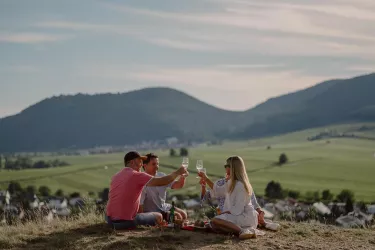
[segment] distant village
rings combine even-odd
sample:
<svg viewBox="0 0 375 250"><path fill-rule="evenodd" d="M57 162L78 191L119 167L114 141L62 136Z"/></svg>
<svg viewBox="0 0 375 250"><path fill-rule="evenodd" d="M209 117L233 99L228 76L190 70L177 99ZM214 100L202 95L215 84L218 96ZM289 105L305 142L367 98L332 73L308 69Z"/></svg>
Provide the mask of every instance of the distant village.
<svg viewBox="0 0 375 250"><path fill-rule="evenodd" d="M108 199L108 187L99 193L99 198L89 197L82 198L79 193L74 193L69 196L44 196L26 192L20 192L20 190L4 190L0 191L0 225L11 225L15 223L23 222L36 219L41 219L47 221L51 221L57 218L69 218L78 214L88 212L94 212L104 217L105 206ZM265 213L265 219L280 221L284 220L300 222L312 222L330 224L346 228L355 227L359 227L366 228L374 225L375 204L351 203L351 197L348 198L347 202L333 201L326 202L320 201L300 201L297 199L289 197L280 199L274 199L263 197L257 197L258 201ZM202 205L198 195L191 197L180 195L176 195L168 198L187 210L189 217L196 219L211 218L215 215L210 214L211 208L217 205L215 201Z"/></svg>

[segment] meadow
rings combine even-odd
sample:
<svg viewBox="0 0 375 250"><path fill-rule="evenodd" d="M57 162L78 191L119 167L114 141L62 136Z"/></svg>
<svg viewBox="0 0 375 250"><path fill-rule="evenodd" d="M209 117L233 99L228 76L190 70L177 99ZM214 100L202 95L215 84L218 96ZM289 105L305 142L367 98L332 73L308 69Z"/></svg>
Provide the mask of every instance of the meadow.
<svg viewBox="0 0 375 250"><path fill-rule="evenodd" d="M224 165L226 158L232 155L241 155L245 161L250 180L257 195L262 195L268 182L272 180L280 182L283 188L301 191L302 195L309 191L322 191L328 188L334 195L345 189L352 190L355 194L356 200L363 200L369 202L375 201L375 141L358 139L336 139L312 141L306 141L307 137L314 135L323 129L314 129L265 139L235 142L228 141L221 145L213 146L202 145L189 149L189 156L190 162L189 169L191 173L187 180L185 188L171 193L190 194L199 193L199 186L195 166L196 160L203 160L207 173L215 179L224 175ZM123 153L82 156L63 156L58 158L71 164L72 166L46 169L35 169L15 171L9 171L1 170L0 175L0 189L4 189L10 180L15 180L21 182L22 186L33 185L37 186L46 185L54 192L58 189L62 189L66 193L79 192L84 195L91 191L96 193L109 186L111 176L123 168ZM177 168L181 163L181 157L169 157L169 150L153 152L159 155L161 164L159 171L168 173L174 170L170 166ZM282 166L274 165L281 153L285 153L289 159L289 163ZM44 160L55 159L55 157L44 156L33 160L43 159Z"/></svg>

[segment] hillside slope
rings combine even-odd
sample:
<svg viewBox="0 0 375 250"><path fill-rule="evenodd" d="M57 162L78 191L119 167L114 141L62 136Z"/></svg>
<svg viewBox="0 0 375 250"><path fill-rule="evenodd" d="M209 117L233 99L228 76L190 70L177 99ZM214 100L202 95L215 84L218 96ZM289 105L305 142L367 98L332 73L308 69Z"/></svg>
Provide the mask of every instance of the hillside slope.
<svg viewBox="0 0 375 250"><path fill-rule="evenodd" d="M181 92L166 88L150 88L122 94L110 94L63 96L46 99L26 109L19 114L9 117L0 120L0 151L18 151L53 150L70 147L93 147L97 145L127 145L144 141L157 140L175 136L184 139L210 138L216 130L227 129L230 122L236 117L237 113L223 110L211 106Z"/></svg>
<svg viewBox="0 0 375 250"><path fill-rule="evenodd" d="M367 75L344 80L333 80L319 84L314 87L272 99L260 105L253 109L247 111L249 117L258 117L257 121L252 123L244 130L236 134L235 138L245 138L267 136L333 124L336 124L375 121L375 73Z"/></svg>
<svg viewBox="0 0 375 250"><path fill-rule="evenodd" d="M266 231L266 234L255 239L240 241L235 237L210 233L182 231L173 231L167 228L163 233L158 229L142 229L130 231L119 231L115 232L107 228L101 216L91 214L80 217L76 220L56 220L49 223L42 222L36 223L30 223L13 227L0 227L0 249L130 249L166 249L170 250L185 249L262 249L375 249L375 229L343 229L332 226L302 223L281 222L282 227L279 232Z"/></svg>

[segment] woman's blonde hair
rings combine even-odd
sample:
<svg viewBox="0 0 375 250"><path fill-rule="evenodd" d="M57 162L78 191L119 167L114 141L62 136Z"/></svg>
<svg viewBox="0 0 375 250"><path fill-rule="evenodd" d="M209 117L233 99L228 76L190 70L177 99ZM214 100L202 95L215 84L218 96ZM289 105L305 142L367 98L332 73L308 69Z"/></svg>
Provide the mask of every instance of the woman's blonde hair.
<svg viewBox="0 0 375 250"><path fill-rule="evenodd" d="M227 165L225 165L230 167L230 180L231 180L229 188L229 193L232 193L234 189L237 182L238 181L242 182L246 191L249 195L252 195L253 190L248 178L244 161L243 160L240 156L232 156L227 159Z"/></svg>

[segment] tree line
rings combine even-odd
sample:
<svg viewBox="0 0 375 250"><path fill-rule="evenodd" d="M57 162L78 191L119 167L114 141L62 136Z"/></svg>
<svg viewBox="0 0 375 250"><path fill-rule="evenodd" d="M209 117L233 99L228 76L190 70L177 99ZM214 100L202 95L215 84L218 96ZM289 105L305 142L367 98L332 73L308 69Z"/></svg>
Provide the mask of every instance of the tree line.
<svg viewBox="0 0 375 250"><path fill-rule="evenodd" d="M42 160L34 161L30 157L26 156L17 156L14 158L8 156L4 156L0 155L0 169L14 170L29 169L39 169L56 167L69 166L70 164L64 161L62 161L58 159L47 161Z"/></svg>
<svg viewBox="0 0 375 250"><path fill-rule="evenodd" d="M179 155L180 156L184 157L189 155L188 149L183 147L184 148L180 148ZM170 148L170 153L168 154L172 157L178 156L177 155L177 154L176 150L172 148L171 150Z"/></svg>

